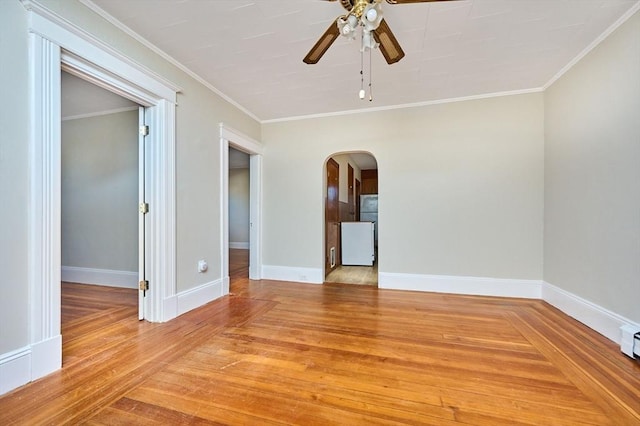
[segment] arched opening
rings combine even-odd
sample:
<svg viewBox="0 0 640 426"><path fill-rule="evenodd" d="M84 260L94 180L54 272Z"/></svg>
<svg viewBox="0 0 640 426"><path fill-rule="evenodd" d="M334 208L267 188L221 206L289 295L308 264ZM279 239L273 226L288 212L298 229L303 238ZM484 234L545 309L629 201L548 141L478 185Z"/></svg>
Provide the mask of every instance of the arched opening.
<svg viewBox="0 0 640 426"><path fill-rule="evenodd" d="M378 286L378 168L376 158L369 152L344 152L331 155L324 164L324 183L323 187L325 212L324 217L324 282Z"/></svg>

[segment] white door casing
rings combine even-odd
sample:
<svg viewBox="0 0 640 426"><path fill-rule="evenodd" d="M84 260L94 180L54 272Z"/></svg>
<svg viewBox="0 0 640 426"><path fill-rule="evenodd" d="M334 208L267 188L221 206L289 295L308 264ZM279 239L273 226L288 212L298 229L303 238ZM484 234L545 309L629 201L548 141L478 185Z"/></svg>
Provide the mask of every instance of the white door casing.
<svg viewBox="0 0 640 426"><path fill-rule="evenodd" d="M222 123L220 123L220 157L221 185L220 189L221 199L221 242L222 262L221 267L223 282L223 294L229 294L229 219L228 215L229 197L229 188L228 183L229 167L228 154L230 145L237 150L250 154L250 160L250 245L249 278L256 280L261 279L262 251L261 232L262 224L262 156L264 149L262 144Z"/></svg>
<svg viewBox="0 0 640 426"><path fill-rule="evenodd" d="M23 5L29 12L30 50L30 136L29 259L31 381L61 368L62 344L60 325L61 233L60 211L61 199L61 69L80 77L146 107L146 119L151 132L147 138L146 169L146 198L151 207L146 219L147 278L151 287L144 302L145 319L157 322L169 320L177 315L175 265L175 99L179 88L138 65L87 33L40 5L27 0L22 0Z"/></svg>

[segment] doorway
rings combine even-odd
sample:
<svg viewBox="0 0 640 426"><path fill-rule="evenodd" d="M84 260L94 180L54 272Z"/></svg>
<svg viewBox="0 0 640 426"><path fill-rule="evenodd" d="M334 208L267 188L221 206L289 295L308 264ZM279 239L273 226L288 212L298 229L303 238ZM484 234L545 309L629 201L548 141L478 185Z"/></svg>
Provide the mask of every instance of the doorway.
<svg viewBox="0 0 640 426"><path fill-rule="evenodd" d="M229 191L230 157L230 148L248 155L249 165L249 249L248 258L249 256L248 279L257 280L261 279L262 253L261 249L262 227L262 160L263 146L257 141L222 123L220 123L220 157L221 185L220 190L221 198L220 207L222 244L221 245L221 268L223 280L223 294L229 294L230 278L230 234L229 226L230 222L229 211L230 196Z"/></svg>
<svg viewBox="0 0 640 426"><path fill-rule="evenodd" d="M229 236L229 280L242 279L247 279L249 275L250 239L250 155L230 146L229 150L228 198Z"/></svg>
<svg viewBox="0 0 640 426"><path fill-rule="evenodd" d="M29 151L30 155L29 222L29 269L30 331L29 336L31 381L60 369L62 361L62 340L60 330L60 267L61 249L60 230L61 70L80 76L146 107L148 124L150 129L145 175L149 202L154 208L154 215L147 219L145 226L154 242L148 249L147 273L153 283L145 301L145 320L161 322L176 317L178 313L163 302L176 294L175 269L176 234L175 229L175 107L178 87L139 66L120 57L105 48L104 44L88 36L81 36L71 31L54 17L36 8L29 10L30 49L29 78L32 89L31 96Z"/></svg>
<svg viewBox="0 0 640 426"><path fill-rule="evenodd" d="M106 325L103 318L110 317L109 326L120 320L129 321L144 318L142 291L138 292L138 281L144 278L144 216L138 212L138 202L144 199L144 146L139 135L139 123L144 120L144 108L133 102L63 71L61 78L61 217L61 330L63 337L63 360L65 364L85 357L93 335L97 333Z"/></svg>
<svg viewBox="0 0 640 426"><path fill-rule="evenodd" d="M378 286L378 249L377 238L378 230L377 207L378 197L377 174L377 162L371 153L348 152L333 154L325 164L326 185L324 189L325 207L325 282Z"/></svg>

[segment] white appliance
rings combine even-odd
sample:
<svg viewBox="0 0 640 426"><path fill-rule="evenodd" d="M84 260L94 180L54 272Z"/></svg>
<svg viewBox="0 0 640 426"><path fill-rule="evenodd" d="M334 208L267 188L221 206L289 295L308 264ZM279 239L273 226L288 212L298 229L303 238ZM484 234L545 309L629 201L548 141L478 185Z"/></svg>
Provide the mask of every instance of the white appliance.
<svg viewBox="0 0 640 426"><path fill-rule="evenodd" d="M341 222L341 252L343 265L351 265L372 266L375 260L374 239L374 222Z"/></svg>
<svg viewBox="0 0 640 426"><path fill-rule="evenodd" d="M369 194L365 195L360 195L360 221L369 221L374 222L374 241L377 247L378 235L378 228L377 224L378 218L378 194Z"/></svg>

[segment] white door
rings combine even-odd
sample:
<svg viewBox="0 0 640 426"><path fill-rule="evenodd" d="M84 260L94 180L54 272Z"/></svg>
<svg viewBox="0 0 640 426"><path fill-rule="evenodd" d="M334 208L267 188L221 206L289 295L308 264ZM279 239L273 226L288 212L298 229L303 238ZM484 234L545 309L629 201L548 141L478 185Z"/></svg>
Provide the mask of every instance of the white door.
<svg viewBox="0 0 640 426"><path fill-rule="evenodd" d="M138 170L139 178L139 219L138 230L139 236L138 243L139 273L138 316L139 320L144 320L144 304L146 293L146 285L147 281L146 276L145 253L145 222L147 207L145 193L145 141L147 132L145 122L145 107L139 107L139 147L138 158L139 166Z"/></svg>

